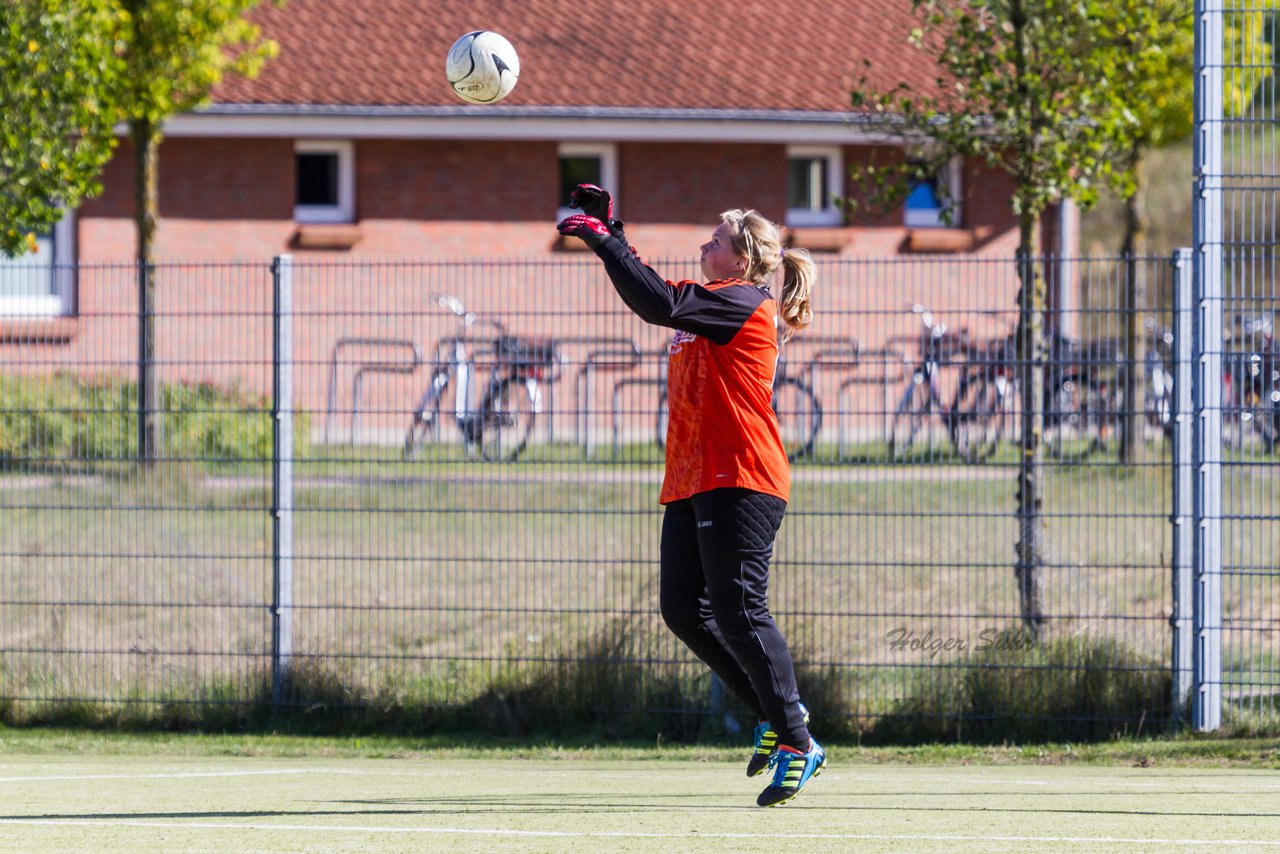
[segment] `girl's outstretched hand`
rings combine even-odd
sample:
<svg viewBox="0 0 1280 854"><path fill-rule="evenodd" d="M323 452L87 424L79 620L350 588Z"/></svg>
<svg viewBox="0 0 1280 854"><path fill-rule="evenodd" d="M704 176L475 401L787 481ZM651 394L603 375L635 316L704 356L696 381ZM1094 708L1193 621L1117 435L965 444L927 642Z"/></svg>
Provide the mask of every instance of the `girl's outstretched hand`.
<svg viewBox="0 0 1280 854"><path fill-rule="evenodd" d="M581 210L585 214L607 223L612 219L613 213L612 199L608 191L594 184L579 184L570 194L570 206Z"/></svg>
<svg viewBox="0 0 1280 854"><path fill-rule="evenodd" d="M608 228L599 218L585 214L575 214L561 221L557 227L559 234L581 238L589 247L594 248L610 235Z"/></svg>

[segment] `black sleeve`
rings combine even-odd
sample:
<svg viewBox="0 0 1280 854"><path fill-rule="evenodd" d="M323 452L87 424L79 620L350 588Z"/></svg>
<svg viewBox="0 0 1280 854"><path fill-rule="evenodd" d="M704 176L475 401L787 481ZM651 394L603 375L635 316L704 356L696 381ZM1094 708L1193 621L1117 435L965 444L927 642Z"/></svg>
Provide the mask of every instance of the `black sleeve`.
<svg viewBox="0 0 1280 854"><path fill-rule="evenodd" d="M621 229L617 228L595 248L596 253L604 262L606 270L616 290L626 305L639 317L652 324L685 331L707 338L717 344L727 344L755 311L765 296L759 289L747 286L709 290L701 285L691 284L675 287L642 262L627 242Z"/></svg>

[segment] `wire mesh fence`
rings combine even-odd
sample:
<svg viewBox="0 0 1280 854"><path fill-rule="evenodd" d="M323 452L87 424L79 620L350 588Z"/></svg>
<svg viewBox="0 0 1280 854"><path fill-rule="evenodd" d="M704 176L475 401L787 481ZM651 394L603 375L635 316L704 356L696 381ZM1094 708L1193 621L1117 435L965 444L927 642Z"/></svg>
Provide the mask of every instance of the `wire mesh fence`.
<svg viewBox="0 0 1280 854"><path fill-rule="evenodd" d="M1197 3L1196 195L1197 207L1194 242L1201 267L1197 295L1207 329L1223 331L1206 339L1198 355L1221 380L1216 394L1198 399L1198 410L1222 435L1208 461L1217 478L1205 486L1209 533L1198 546L1213 555L1211 571L1200 580L1210 617L1202 626L1207 640L1198 651L1210 674L1200 717L1210 725L1219 717L1233 716L1264 726L1275 724L1279 675L1275 638L1280 622L1275 596L1280 568L1280 504L1276 484L1275 446L1280 427L1280 352L1273 334L1280 296L1276 283L1276 202L1280 184L1280 160L1277 156L1275 66L1279 18L1273 3Z"/></svg>
<svg viewBox="0 0 1280 854"><path fill-rule="evenodd" d="M703 670L659 623L656 588L668 330L645 325L624 309L595 261L391 264L292 264L292 349L285 351L294 439L279 446L273 272L265 265L159 266L154 364L140 367L133 268L79 268L81 302L74 335L58 341L29 340L7 347L0 441L0 683L6 717L23 721L82 704L145 716L267 704L439 710L520 718L544 704L596 715L641 712L698 722L734 714ZM1010 721L1096 735L1172 720L1172 439L1178 415L1167 259L1043 259L1052 298L1045 324L1042 491L1044 626L1033 640L1024 630L1014 559L1021 375L1013 347L1018 270L1006 260L821 261L818 320L784 350L774 402L793 459L793 496L774 555L772 607L798 659L808 706L872 735L953 734ZM1241 518L1230 546L1251 582L1232 589L1231 614L1246 629L1271 621L1272 596L1257 579L1274 562L1276 527ZM1274 449L1255 440L1231 453L1242 496L1275 508ZM151 369L160 388L158 447L144 454L137 378ZM1253 674L1272 666L1259 629L1239 664ZM1127 276L1139 275L1152 305L1126 309ZM695 277L691 263L655 263L671 279ZM280 510L287 507L291 538L282 555ZM292 584L281 594L282 556ZM293 470L282 488L281 459Z"/></svg>

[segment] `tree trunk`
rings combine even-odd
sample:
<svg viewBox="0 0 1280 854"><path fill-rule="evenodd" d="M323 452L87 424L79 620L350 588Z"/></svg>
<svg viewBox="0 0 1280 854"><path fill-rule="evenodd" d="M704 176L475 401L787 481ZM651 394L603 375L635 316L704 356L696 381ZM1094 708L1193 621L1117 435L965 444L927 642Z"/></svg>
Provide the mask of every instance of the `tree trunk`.
<svg viewBox="0 0 1280 854"><path fill-rule="evenodd" d="M1020 220L1020 241L1017 258L1020 287L1018 297L1019 317L1017 340L1021 401L1020 458L1017 487L1018 540L1015 546L1016 561L1015 574L1019 590L1023 628L1033 637L1037 637L1044 622L1041 529L1040 511L1042 506L1039 482L1043 451L1041 441L1043 431L1044 401L1043 323L1045 309L1045 287L1035 255L1038 220L1024 213Z"/></svg>
<svg viewBox="0 0 1280 854"><path fill-rule="evenodd" d="M1120 461L1127 463L1139 462L1143 452L1142 434L1144 414L1141 408L1143 375L1145 364L1145 343L1144 322L1145 294L1138 268L1138 258L1144 254L1147 222L1146 213L1144 161L1139 152L1134 158L1135 191L1126 202L1126 226L1122 251L1125 267L1124 339L1126 359L1120 444Z"/></svg>
<svg viewBox="0 0 1280 854"><path fill-rule="evenodd" d="M130 124L135 166L135 221L137 229L136 262L139 301L138 402L138 453L140 462L149 465L161 455L161 411L159 385L156 367L156 341L155 318L157 313L153 250L157 213L157 143L154 123L146 119L133 119Z"/></svg>

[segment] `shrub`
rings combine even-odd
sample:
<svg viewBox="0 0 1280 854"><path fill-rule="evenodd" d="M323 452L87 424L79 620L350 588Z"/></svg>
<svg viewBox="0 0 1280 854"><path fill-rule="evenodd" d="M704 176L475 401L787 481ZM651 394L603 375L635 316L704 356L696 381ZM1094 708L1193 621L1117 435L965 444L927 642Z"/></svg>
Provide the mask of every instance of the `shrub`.
<svg viewBox="0 0 1280 854"><path fill-rule="evenodd" d="M872 725L865 735L868 742L915 743L928 742L1005 743L1107 739L1124 735L1139 735L1167 725L1171 717L1171 675L1166 664L1144 657L1117 639L1083 636L1033 641L1017 630L1007 630L989 651L969 655L953 666L924 669L914 681L909 695Z"/></svg>
<svg viewBox="0 0 1280 854"><path fill-rule="evenodd" d="M75 462L128 461L137 457L137 383L109 377L87 377L62 372L48 377L0 375L0 462L7 465ZM206 382L195 384L171 384L160 387L165 458L220 462L270 459L273 439L269 398L235 387L225 388ZM309 439L309 419L305 413L295 415L295 454L301 454Z"/></svg>
<svg viewBox="0 0 1280 854"><path fill-rule="evenodd" d="M488 689L464 705L454 717L456 722L489 734L513 737L537 735L561 736L591 734L605 739L637 738L676 742L695 741L712 722L706 713L710 687L709 673L700 665L692 668L672 661L656 661L652 652L667 635L655 613L634 612L619 614L585 637L569 642L558 652L549 650L544 660L505 667Z"/></svg>

